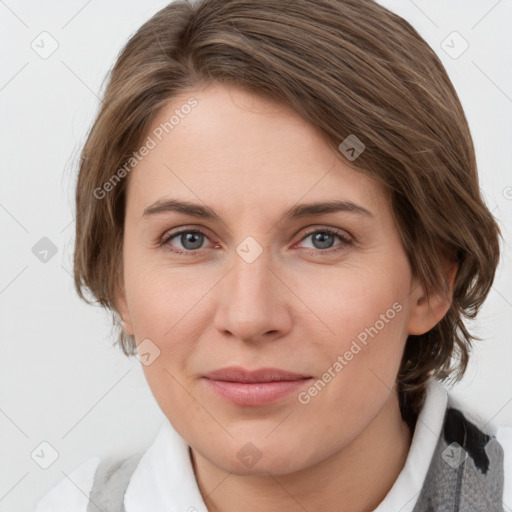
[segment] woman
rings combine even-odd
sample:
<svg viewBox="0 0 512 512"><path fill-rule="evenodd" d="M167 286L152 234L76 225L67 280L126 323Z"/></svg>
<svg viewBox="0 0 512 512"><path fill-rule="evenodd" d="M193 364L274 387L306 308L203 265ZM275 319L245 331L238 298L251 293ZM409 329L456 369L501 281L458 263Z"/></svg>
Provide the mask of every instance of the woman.
<svg viewBox="0 0 512 512"><path fill-rule="evenodd" d="M439 381L463 376L473 337L463 319L475 317L489 292L499 260L499 227L480 195L474 149L466 119L454 88L436 54L409 24L373 1L339 0L292 1L204 0L174 2L161 10L132 37L115 63L100 111L84 146L76 193L75 285L81 298L85 288L116 315L121 349L140 358L149 385L167 420L149 450L120 461L89 460L70 477L74 487L63 481L40 502L37 510L216 511L388 511L501 510L510 498L511 429L502 428L494 435L469 420L454 404Z"/></svg>

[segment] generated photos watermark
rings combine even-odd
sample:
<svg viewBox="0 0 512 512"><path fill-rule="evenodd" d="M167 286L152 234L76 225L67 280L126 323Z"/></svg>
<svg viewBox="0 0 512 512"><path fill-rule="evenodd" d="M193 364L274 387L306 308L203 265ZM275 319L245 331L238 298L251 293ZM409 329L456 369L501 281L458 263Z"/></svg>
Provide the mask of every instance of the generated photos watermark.
<svg viewBox="0 0 512 512"><path fill-rule="evenodd" d="M352 340L351 347L342 354L344 355L339 355L336 360L322 375L319 379L306 390L301 391L297 397L300 403L306 405L336 377L363 348L367 346L369 339L369 335L373 339L403 308L402 303L396 302L386 312L380 315L379 319L375 322L373 326L367 327L357 335L356 339Z"/></svg>
<svg viewBox="0 0 512 512"><path fill-rule="evenodd" d="M198 105L198 101L192 96L180 108L176 108L173 115L166 121L157 126L146 139L143 145L135 152L132 155L102 186L94 189L93 194L96 199L100 200L106 197L107 193L114 189L114 187L134 169L137 164L155 148L165 135L169 134L185 117L191 113L192 109Z"/></svg>

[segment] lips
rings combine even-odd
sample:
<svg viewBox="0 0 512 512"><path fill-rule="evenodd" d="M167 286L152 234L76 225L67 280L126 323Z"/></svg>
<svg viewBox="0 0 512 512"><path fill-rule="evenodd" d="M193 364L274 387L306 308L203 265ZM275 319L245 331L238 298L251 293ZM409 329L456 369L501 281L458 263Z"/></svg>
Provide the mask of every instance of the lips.
<svg viewBox="0 0 512 512"><path fill-rule="evenodd" d="M233 404L240 406L262 406L278 402L294 392L298 392L312 377L305 375L274 368L263 368L255 370L247 370L240 367L228 367L207 373L203 377L209 391L213 391L218 396L229 401Z"/></svg>
<svg viewBox="0 0 512 512"><path fill-rule="evenodd" d="M247 370L240 367L228 367L210 372L204 375L204 377L212 380L223 381L249 383L260 383L280 381L295 381L309 378L309 375L295 373L275 368L264 368L253 370Z"/></svg>

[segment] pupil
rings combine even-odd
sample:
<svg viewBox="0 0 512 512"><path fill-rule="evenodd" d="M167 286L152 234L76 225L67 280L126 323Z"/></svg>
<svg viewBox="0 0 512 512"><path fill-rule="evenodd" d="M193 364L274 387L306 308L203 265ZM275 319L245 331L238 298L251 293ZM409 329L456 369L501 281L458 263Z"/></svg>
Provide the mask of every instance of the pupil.
<svg viewBox="0 0 512 512"><path fill-rule="evenodd" d="M333 236L327 233L317 233L314 238L317 241L323 246L319 247L322 249L329 248L331 244L327 243L325 246L325 239L328 239L332 237Z"/></svg>
<svg viewBox="0 0 512 512"><path fill-rule="evenodd" d="M198 233L188 233L182 236L182 243L186 249L196 249L200 247L201 245L201 238L200 238L202 235ZM192 243L192 247L185 245L190 242ZM195 244L194 241L194 236L196 239Z"/></svg>

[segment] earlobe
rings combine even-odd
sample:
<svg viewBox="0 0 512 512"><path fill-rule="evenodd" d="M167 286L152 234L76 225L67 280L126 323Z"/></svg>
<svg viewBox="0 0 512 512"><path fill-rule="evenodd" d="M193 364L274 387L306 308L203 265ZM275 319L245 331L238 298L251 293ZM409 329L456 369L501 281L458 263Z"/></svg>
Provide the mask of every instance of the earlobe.
<svg viewBox="0 0 512 512"><path fill-rule="evenodd" d="M453 297L453 293L455 277L458 269L458 264L454 263L452 263L447 273L447 281L449 288L448 294L451 302Z"/></svg>
<svg viewBox="0 0 512 512"><path fill-rule="evenodd" d="M408 329L408 334L419 335L426 333L438 324L444 317L448 311L451 305L453 294L453 286L458 266L456 263L452 263L450 267L445 263L446 274L446 281L448 285L447 295L439 294L429 294L428 298L424 287L415 280L413 282L412 292L410 298L410 311Z"/></svg>
<svg viewBox="0 0 512 512"><path fill-rule="evenodd" d="M124 331L129 335L133 336L133 332L131 328L131 324L129 324L123 320L121 318L120 322L122 326Z"/></svg>
<svg viewBox="0 0 512 512"><path fill-rule="evenodd" d="M116 310L122 326L125 332L130 336L134 336L133 326L132 325L131 320L126 301L124 289L116 295Z"/></svg>

